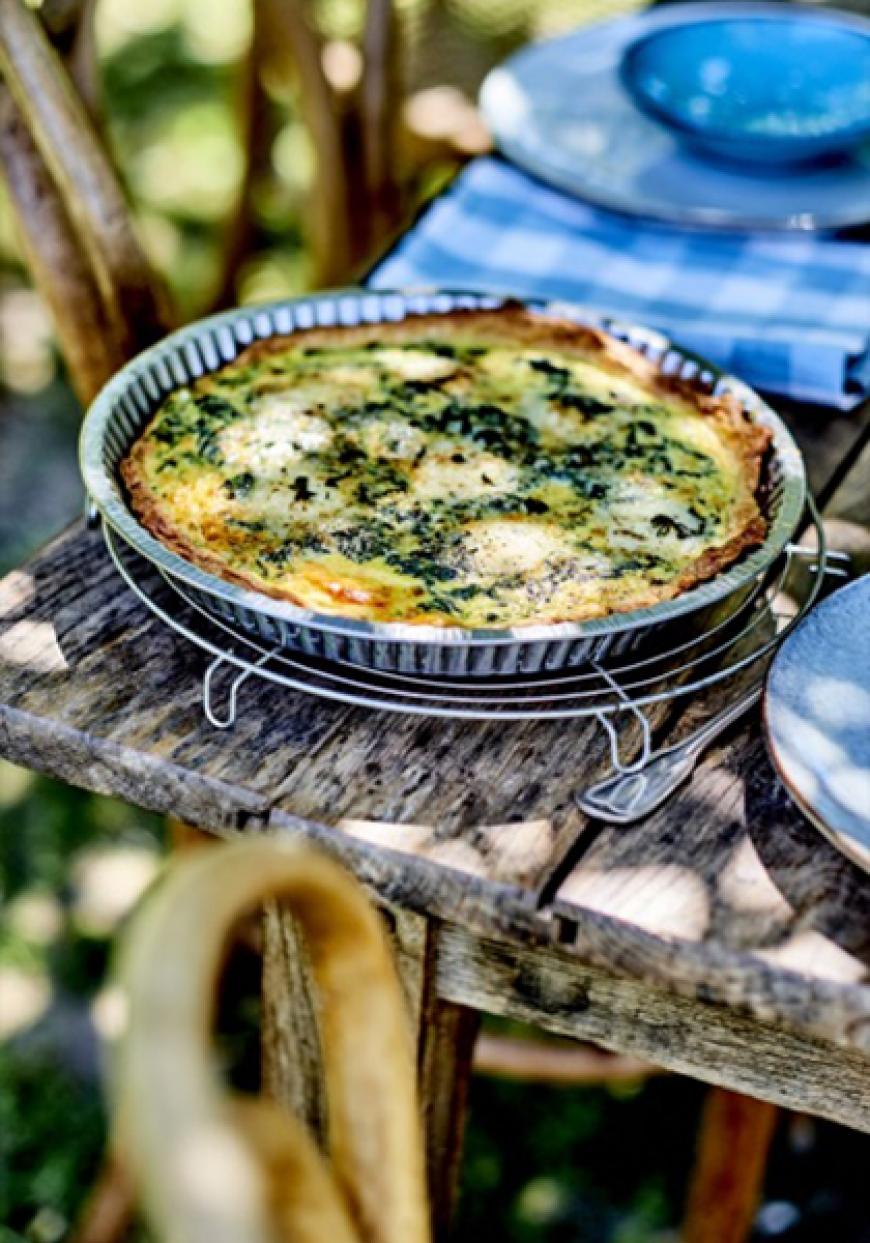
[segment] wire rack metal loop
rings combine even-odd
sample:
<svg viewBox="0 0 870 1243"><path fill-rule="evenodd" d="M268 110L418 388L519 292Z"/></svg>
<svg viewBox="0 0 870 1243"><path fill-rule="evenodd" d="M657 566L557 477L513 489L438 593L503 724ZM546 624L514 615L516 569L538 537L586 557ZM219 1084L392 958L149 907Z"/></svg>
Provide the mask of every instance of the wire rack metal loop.
<svg viewBox="0 0 870 1243"><path fill-rule="evenodd" d="M819 571L830 567L824 533L814 506L809 507L809 526L815 529L817 546L789 545L778 564L761 578L729 619L687 640L684 633L670 645L571 668L506 676L453 678L411 673L389 673L292 652L215 617L189 598L181 584L158 571L104 524L104 538L118 570L135 594L166 624L212 657L203 677L203 704L206 717L215 728L230 729L238 718L240 690L250 678L257 677L288 689L370 709L475 720L596 719L607 734L614 770L625 775L640 769L653 755L648 708L708 689L755 665L763 677L764 662L817 599L824 575L818 572L802 582L806 590L789 611L780 608L780 599L795 561L807 559ZM621 723L630 719L640 728L639 752L630 760L624 754L628 740ZM236 670L226 690L226 706L219 706L217 676L224 667ZM631 730L632 747L638 746L636 731Z"/></svg>
<svg viewBox="0 0 870 1243"><path fill-rule="evenodd" d="M219 670L233 667L224 656L216 656L208 666L203 677L202 695L203 709L208 720L215 727L223 730L233 728L237 718L239 692L242 686L250 677L255 675L280 649L276 648L265 652L249 666L237 671L227 690L227 710L222 716L215 708L215 698L214 679Z"/></svg>
<svg viewBox="0 0 870 1243"><path fill-rule="evenodd" d="M639 724L641 732L641 746L638 756L632 761L625 763L621 760L620 747L620 737L609 714L598 714L598 721L607 734L610 750L612 767L621 774L630 774L645 766L651 754L651 729L649 721L645 714L630 698L624 689L607 669L596 662L592 662L594 667L624 706L625 710L631 714Z"/></svg>

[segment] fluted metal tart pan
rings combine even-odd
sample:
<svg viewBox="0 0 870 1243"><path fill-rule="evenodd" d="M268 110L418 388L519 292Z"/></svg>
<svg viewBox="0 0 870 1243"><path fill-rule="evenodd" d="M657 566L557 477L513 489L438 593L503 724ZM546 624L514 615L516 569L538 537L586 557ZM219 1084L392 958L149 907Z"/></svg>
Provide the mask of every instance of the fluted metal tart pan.
<svg viewBox="0 0 870 1243"><path fill-rule="evenodd" d="M758 500L769 524L764 543L713 578L671 600L643 609L585 622L552 623L495 629L471 629L362 621L316 612L240 587L195 566L151 536L132 511L120 477L119 465L153 413L171 391L227 364L254 341L309 328L393 322L417 315L500 307L505 299L478 293L362 290L337 291L230 311L187 326L135 358L108 383L87 412L80 439L80 467L89 496L107 525L206 611L270 643L308 654L387 671L460 675L510 674L579 665L626 653L646 642L678 641L682 632L698 634L738 609L792 537L807 499L805 469L799 450L782 420L752 389L654 331L563 303L523 300L528 309L605 330L647 356L664 373L692 381L711 394L731 393L754 418L773 432Z"/></svg>

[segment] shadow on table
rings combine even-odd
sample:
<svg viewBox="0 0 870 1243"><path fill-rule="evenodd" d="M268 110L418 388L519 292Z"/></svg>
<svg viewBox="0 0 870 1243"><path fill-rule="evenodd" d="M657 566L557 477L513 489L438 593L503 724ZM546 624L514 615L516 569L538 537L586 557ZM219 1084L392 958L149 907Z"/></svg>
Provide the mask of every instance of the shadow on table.
<svg viewBox="0 0 870 1243"><path fill-rule="evenodd" d="M791 933L813 931L829 938L841 948L870 966L870 887L865 874L836 850L800 813L779 781L771 778L767 758L748 778L745 796L746 817L751 838L771 878L796 913Z"/></svg>

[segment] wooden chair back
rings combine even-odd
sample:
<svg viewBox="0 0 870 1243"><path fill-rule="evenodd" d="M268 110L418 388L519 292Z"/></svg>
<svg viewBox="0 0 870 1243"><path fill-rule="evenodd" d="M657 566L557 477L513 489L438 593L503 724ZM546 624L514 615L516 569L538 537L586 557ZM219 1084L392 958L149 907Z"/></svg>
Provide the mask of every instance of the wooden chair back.
<svg viewBox="0 0 870 1243"><path fill-rule="evenodd" d="M182 1243L424 1243L429 1236L422 1134L418 1110L412 1033L382 922L353 880L328 859L287 843L256 841L209 848L178 859L127 931L119 978L126 1003L126 1027L115 1055L114 1091L118 1148L159 1238ZM268 1099L233 1095L222 1082L209 1040L217 986L226 950L238 921L266 899L285 902L304 935L317 988L319 1028L328 1105L328 1160L322 1156L299 1122Z"/></svg>
<svg viewBox="0 0 870 1243"><path fill-rule="evenodd" d="M168 305L133 228L130 213L116 173L66 65L52 45L37 13L19 0L0 0L0 156L24 251L35 284L51 310L73 387L81 401L86 404L127 358L162 335L169 323Z"/></svg>
<svg viewBox="0 0 870 1243"><path fill-rule="evenodd" d="M398 155L400 104L397 25L392 0L367 0L361 47L362 67L358 82L343 89L331 84L325 69L325 45L308 5L302 0L254 0L255 30L253 56L261 65L296 78L302 110L316 153L316 170L309 215L309 230L318 282L328 284L343 280L369 258L398 223L404 205Z"/></svg>
<svg viewBox="0 0 870 1243"><path fill-rule="evenodd" d="M128 358L165 333L173 321L172 308L138 240L120 180L94 118L99 97L93 28L96 0L47 0L45 20L50 29L53 10L64 9L52 28L67 57L53 45L43 19L22 0L0 0L0 156L27 263L35 284L53 315L59 343L76 394L84 405ZM331 86L323 67L323 41L302 0L253 0L254 32L246 74L253 95L260 91L263 68L294 75L298 83L302 110L317 155L309 215L317 285L344 281L396 223L402 200L396 175L395 136L398 107L395 22L390 0L368 0L362 51L364 67L359 83L344 93ZM230 269L219 284L225 295L232 289L232 271L244 257L245 217L250 211L249 195L243 192L238 207L239 218L227 229L226 261ZM256 99L248 98L249 117L257 115ZM250 162L255 144L247 142L245 155ZM249 192L251 176L242 185Z"/></svg>

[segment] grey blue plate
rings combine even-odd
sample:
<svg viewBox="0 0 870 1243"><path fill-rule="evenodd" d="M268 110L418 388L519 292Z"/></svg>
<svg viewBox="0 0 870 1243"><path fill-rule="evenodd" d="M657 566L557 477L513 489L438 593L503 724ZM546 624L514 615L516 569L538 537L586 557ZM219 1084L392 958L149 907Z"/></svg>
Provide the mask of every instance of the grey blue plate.
<svg viewBox="0 0 870 1243"><path fill-rule="evenodd" d="M816 608L783 644L772 665L764 700L764 714L769 750L780 777L802 810L841 850L861 866L870 871L870 574L835 593Z"/></svg>
<svg viewBox="0 0 870 1243"><path fill-rule="evenodd" d="M644 33L682 23L698 16L698 4L670 4L643 14L596 25L524 48L485 79L480 98L481 108L498 146L510 159L551 183L605 208L679 224L729 229L822 230L862 225L870 221L870 144L838 162L779 173L717 165L689 152L672 132L639 112L620 80L619 71L625 49ZM708 2L701 6L706 19L735 17L764 10L767 6ZM782 14L782 6L774 3L769 10Z"/></svg>

